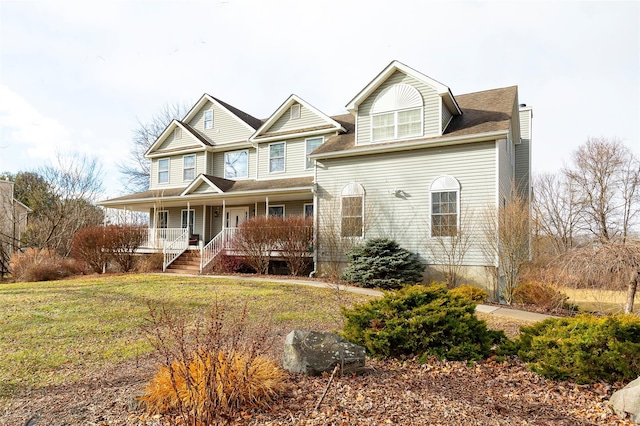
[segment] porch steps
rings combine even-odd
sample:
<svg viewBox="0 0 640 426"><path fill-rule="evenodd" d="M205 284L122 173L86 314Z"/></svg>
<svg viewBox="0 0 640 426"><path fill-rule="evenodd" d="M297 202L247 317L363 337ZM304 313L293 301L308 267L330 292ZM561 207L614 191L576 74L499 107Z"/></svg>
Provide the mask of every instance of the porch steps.
<svg viewBox="0 0 640 426"><path fill-rule="evenodd" d="M190 274L194 275L198 275L200 271L200 250L187 250L183 253L167 267L166 272L171 273Z"/></svg>

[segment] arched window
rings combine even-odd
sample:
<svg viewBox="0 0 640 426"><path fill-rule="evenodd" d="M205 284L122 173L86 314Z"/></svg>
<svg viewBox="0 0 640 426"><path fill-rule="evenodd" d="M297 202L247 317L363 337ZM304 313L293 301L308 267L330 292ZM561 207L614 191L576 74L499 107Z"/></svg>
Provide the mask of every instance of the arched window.
<svg viewBox="0 0 640 426"><path fill-rule="evenodd" d="M359 184L355 182L351 182L342 189L341 196L341 233L342 237L362 237L364 232L363 224L364 222L364 188Z"/></svg>
<svg viewBox="0 0 640 426"><path fill-rule="evenodd" d="M423 99L419 91L415 88L406 84L397 84L386 88L376 97L372 107L371 114L371 127L372 141L378 141L400 139L415 136L421 136L423 133Z"/></svg>
<svg viewBox="0 0 640 426"><path fill-rule="evenodd" d="M433 181L430 188L431 204L431 237L454 236L458 234L459 201L460 185L457 179L451 176L444 175L437 178Z"/></svg>

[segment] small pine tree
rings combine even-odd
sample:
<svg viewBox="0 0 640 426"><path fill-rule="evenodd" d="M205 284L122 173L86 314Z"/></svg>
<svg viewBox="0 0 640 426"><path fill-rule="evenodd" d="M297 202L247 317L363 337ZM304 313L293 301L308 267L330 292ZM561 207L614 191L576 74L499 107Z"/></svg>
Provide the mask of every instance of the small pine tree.
<svg viewBox="0 0 640 426"><path fill-rule="evenodd" d="M400 247L398 243L393 240L381 238L369 240L366 244L355 248L347 254L350 262L344 272L343 279L356 285L368 288L397 289L406 284L414 284L422 281L422 277L425 267L412 253L405 249Z"/></svg>

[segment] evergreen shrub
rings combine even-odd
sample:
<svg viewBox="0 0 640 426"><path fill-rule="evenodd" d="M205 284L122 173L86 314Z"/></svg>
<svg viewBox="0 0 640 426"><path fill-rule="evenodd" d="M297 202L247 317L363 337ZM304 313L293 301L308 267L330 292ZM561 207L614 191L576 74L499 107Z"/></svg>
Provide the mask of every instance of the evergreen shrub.
<svg viewBox="0 0 640 426"><path fill-rule="evenodd" d="M640 367L640 318L629 315L606 317L600 317L585 314L568 318L552 318L528 327L522 327L520 336L513 344L519 358L530 366L532 370L548 378L564 380L572 380L578 383L591 383L603 380L608 382L627 381L637 378Z"/></svg>
<svg viewBox="0 0 640 426"><path fill-rule="evenodd" d="M487 291L483 289L473 285L463 284L453 289L449 290L453 294L455 294L467 299L471 302L478 303L483 303L487 301L489 297Z"/></svg>
<svg viewBox="0 0 640 426"><path fill-rule="evenodd" d="M346 319L343 336L354 343L364 346L371 355L382 358L387 357L420 356L420 360L424 361L430 356L452 360L475 360L484 358L490 355L494 345L507 339L503 332L488 330L485 322L475 317L475 304L463 297L449 292L444 284L407 286L399 291L385 293L384 297L364 304L357 305L352 309L343 308L342 312Z"/></svg>
<svg viewBox="0 0 640 426"><path fill-rule="evenodd" d="M369 240L364 245L356 247L348 253L349 264L343 274L343 279L358 286L369 288L379 288L388 290L401 288L403 284L414 284L422 281L422 277L425 267L412 253L405 249L400 247L398 243L389 239L378 238Z"/></svg>

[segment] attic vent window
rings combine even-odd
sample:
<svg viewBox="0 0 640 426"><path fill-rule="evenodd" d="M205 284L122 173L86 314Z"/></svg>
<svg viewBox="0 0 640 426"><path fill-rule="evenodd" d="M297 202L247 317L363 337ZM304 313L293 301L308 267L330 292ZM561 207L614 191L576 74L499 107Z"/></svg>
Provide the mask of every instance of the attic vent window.
<svg viewBox="0 0 640 426"><path fill-rule="evenodd" d="M179 127L175 127L173 135L174 139L181 139L181 128Z"/></svg>
<svg viewBox="0 0 640 426"><path fill-rule="evenodd" d="M372 141L376 142L379 141L399 139L423 135L423 101L422 96L418 90L411 86L406 84L398 84L385 88L376 98L371 110L371 127Z"/></svg>
<svg viewBox="0 0 640 426"><path fill-rule="evenodd" d="M214 110L210 109L204 112L204 129L212 129L213 127L213 111Z"/></svg>
<svg viewBox="0 0 640 426"><path fill-rule="evenodd" d="M290 113L290 118L293 119L299 119L301 114L301 108L300 104L295 104L291 106Z"/></svg>

